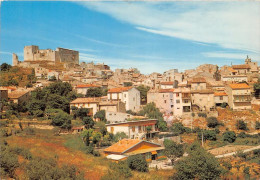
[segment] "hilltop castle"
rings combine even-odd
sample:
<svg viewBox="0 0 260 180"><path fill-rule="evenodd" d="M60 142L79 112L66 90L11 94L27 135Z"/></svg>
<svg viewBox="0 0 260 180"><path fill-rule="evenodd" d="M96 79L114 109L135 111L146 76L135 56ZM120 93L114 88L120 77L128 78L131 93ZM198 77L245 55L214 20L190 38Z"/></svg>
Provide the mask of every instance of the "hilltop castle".
<svg viewBox="0 0 260 180"><path fill-rule="evenodd" d="M68 66L72 65L79 64L79 52L77 51L72 50L63 48L57 48L56 50L48 49L39 49L39 47L34 45L30 45L32 46L25 46L24 49L24 60L23 62L19 61L18 57L14 52L13 55L13 66L20 66L27 67L33 64L39 64L46 63L44 64L54 65L62 63Z"/></svg>

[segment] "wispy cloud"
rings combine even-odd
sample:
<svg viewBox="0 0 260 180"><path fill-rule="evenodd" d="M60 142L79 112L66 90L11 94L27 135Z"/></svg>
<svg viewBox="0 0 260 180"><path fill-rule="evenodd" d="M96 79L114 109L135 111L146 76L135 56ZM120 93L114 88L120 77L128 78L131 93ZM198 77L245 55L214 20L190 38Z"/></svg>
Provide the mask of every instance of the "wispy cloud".
<svg viewBox="0 0 260 180"><path fill-rule="evenodd" d="M246 58L246 54L244 53L234 53L218 52L205 52L201 54L203 55L203 56L211 58L220 58L231 59L235 59L242 60ZM260 54L255 53L252 53L248 54L250 58L255 59L253 60L258 60L259 62L260 58Z"/></svg>
<svg viewBox="0 0 260 180"><path fill-rule="evenodd" d="M81 4L86 7L109 15L121 21L129 23L140 30L161 35L204 43L208 43L217 45L223 48L245 50L243 51L260 52L260 21L259 17L260 11L260 2L201 2L197 3L187 2L163 2L159 3L149 2L111 2L81 2Z"/></svg>

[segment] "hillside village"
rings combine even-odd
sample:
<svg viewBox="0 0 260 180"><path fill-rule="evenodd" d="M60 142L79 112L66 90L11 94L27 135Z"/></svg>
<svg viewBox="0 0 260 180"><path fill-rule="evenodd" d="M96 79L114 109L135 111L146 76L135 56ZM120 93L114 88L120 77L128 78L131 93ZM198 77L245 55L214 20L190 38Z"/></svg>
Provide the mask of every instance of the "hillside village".
<svg viewBox="0 0 260 180"><path fill-rule="evenodd" d="M162 73L143 74L136 68L111 70L108 64L97 64L93 62L81 62L78 51L62 48L52 49L41 49L37 46L24 46L24 61L19 60L17 55L13 53L13 66L1 65L0 103L1 115L1 136L6 138L7 144L18 143L19 138L25 141L26 135L38 138L43 141L42 137L55 137L69 139L70 143L78 141L88 148L89 154L104 157L104 162L121 162L141 154L148 163L148 168L158 170L167 174L176 172L170 162L174 163L176 159L189 154L186 146L198 141L203 148L215 156L220 156L229 153L246 153L242 150L258 147L253 152L259 148L260 118L260 67L256 61L246 56L244 64L226 65L221 67L211 64L203 64L194 69L187 70L180 72L176 69L171 69ZM228 160L220 158L222 166L229 161L233 166L225 174L221 174L222 178L242 177L245 173L241 167L250 167L249 173L255 178L259 177L259 153L257 163L245 160L241 161L242 157L227 156ZM175 144L184 146L184 152L172 159L168 150L172 148L165 140L169 140ZM106 172L99 167L100 175L92 174L93 178L85 174L85 178L100 179ZM39 130L52 130L54 134L50 136L37 134ZM225 140L225 134L234 134L236 140ZM24 174L25 170L21 167L14 174ZM141 174L133 174L132 179L139 179ZM34 148L25 142L22 146ZM162 175L161 179L167 179L169 175ZM87 171L85 166L82 170Z"/></svg>

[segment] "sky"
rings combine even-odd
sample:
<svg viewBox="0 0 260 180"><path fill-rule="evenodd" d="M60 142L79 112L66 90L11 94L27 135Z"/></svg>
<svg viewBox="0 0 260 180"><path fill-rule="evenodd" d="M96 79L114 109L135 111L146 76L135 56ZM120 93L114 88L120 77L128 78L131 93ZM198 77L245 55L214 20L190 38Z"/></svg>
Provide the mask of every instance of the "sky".
<svg viewBox="0 0 260 180"><path fill-rule="evenodd" d="M144 74L155 72L162 73L170 69L178 69L182 71L195 68L202 64L215 64L219 66L235 64L242 64L247 55L254 61L260 61L260 2L249 1L245 2L175 2L95 2L73 1L52 2L42 1L35 2L31 1L1 1L0 61L12 64L12 53L19 55L19 60L23 60L23 47L29 45L38 45L40 49L54 49L61 47L80 51L80 62L87 62L104 63L110 66L113 70L117 68L137 68Z"/></svg>

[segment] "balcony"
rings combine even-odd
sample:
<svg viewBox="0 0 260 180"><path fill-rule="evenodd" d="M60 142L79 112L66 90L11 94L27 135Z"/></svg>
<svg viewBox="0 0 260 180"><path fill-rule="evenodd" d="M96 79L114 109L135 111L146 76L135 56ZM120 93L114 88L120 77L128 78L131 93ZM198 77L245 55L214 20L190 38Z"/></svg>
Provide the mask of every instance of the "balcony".
<svg viewBox="0 0 260 180"><path fill-rule="evenodd" d="M234 99L233 102L251 102L251 99Z"/></svg>

